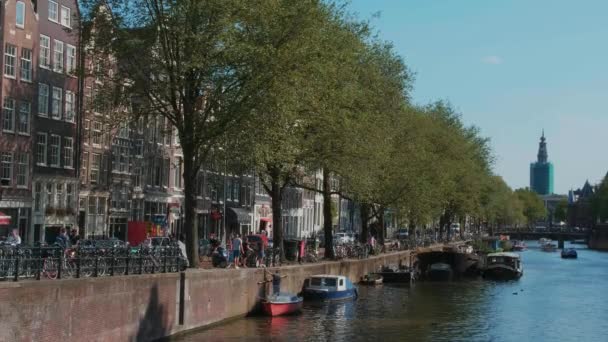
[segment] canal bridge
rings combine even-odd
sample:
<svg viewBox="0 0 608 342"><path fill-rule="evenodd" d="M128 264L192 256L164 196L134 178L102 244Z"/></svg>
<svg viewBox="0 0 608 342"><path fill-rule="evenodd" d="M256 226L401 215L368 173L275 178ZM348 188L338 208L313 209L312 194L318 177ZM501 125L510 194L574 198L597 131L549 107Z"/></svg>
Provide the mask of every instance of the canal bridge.
<svg viewBox="0 0 608 342"><path fill-rule="evenodd" d="M501 231L496 233L496 235L508 235L511 239L522 240L538 240L542 238L547 238L558 241L559 248L563 248L563 241L584 240L586 244L589 240L589 233L585 232L564 232L548 231L544 232L534 231Z"/></svg>

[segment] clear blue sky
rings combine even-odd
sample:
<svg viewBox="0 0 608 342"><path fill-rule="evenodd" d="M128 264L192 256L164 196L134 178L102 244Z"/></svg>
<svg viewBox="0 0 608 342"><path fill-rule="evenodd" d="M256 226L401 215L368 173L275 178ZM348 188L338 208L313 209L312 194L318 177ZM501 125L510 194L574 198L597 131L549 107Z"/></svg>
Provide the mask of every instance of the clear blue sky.
<svg viewBox="0 0 608 342"><path fill-rule="evenodd" d="M505 1L471 0L454 1L440 0L351 0L350 8L360 19L369 19L382 39L393 42L398 52L416 75L413 96L415 103L425 103L438 99L448 100L461 112L466 123L480 126L483 135L490 137L497 159L495 170L514 188L529 186L529 163L535 160L541 132L544 128L548 143L549 158L555 165L555 192L564 194L571 188L581 187L587 178L593 183L599 182L608 171L608 0L511 0Z"/></svg>

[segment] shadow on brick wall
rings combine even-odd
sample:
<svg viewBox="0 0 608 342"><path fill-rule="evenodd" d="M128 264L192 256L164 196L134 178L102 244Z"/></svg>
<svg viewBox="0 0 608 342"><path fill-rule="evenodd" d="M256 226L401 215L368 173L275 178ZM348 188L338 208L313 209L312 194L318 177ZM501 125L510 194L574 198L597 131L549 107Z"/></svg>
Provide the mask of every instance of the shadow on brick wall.
<svg viewBox="0 0 608 342"><path fill-rule="evenodd" d="M170 334L171 329L171 325L168 321L167 316L167 310L166 306L160 303L158 286L154 285L150 291L150 295L147 308L145 314L141 319L139 323L139 327L136 335L131 339L132 341L143 342L161 339Z"/></svg>

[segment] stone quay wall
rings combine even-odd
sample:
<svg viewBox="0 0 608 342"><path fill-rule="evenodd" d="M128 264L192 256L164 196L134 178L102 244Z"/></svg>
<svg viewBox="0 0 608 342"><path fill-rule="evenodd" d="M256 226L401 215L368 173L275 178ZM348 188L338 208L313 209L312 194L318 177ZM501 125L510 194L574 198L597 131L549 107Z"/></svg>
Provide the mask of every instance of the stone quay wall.
<svg viewBox="0 0 608 342"><path fill-rule="evenodd" d="M228 320L244 316L257 310L266 285L259 284L264 278L264 269L240 269L189 270L182 273L175 273L78 279L7 282L0 283L0 341L148 341L207 327ZM378 270L382 265L409 264L410 252L404 251L385 254L362 260L349 260L311 264L285 266L277 268L285 277L282 282L282 291L299 292L305 279L313 274L331 274L348 276L355 283L362 275Z"/></svg>

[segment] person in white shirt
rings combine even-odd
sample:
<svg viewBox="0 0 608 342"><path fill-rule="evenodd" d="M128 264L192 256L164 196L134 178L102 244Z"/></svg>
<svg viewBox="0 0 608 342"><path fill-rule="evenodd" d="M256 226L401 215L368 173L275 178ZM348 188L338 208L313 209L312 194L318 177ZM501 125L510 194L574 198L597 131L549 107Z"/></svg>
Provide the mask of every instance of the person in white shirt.
<svg viewBox="0 0 608 342"><path fill-rule="evenodd" d="M13 228L15 229L12 229L11 234L7 237L6 242L6 243L11 245L14 246L20 245L22 241L21 242L21 238L19 235L19 231L17 228Z"/></svg>

